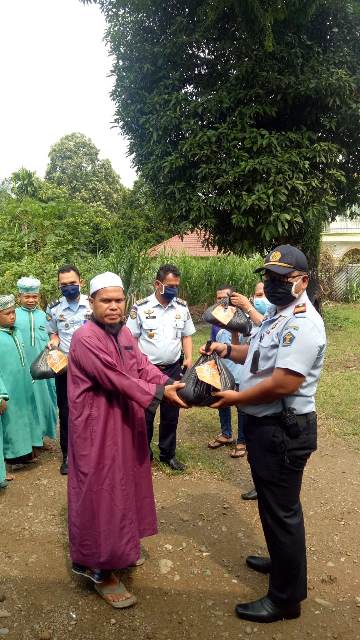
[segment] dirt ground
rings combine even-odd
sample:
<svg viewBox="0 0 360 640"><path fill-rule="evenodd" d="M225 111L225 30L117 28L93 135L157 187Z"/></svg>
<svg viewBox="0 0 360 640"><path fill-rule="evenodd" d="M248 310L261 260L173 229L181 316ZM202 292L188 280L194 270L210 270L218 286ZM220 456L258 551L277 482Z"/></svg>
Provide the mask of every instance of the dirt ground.
<svg viewBox="0 0 360 640"><path fill-rule="evenodd" d="M360 560L359 556L360 506L360 455L341 441L320 432L319 450L312 458L305 472L303 498L307 532L309 575L309 596L303 607L303 616L298 620L261 625L241 621L234 616L234 603L256 598L267 593L267 578L246 568L244 561L249 553L263 553L265 549L255 502L242 502L239 493L251 487L247 460L230 460L225 449L213 452L234 469L231 482L218 480L206 474L168 475L155 466L154 483L158 509L159 535L144 541L149 557L144 566L124 573L125 584L138 596L138 604L130 610L116 611L99 598L86 580L70 575L67 549L66 510L66 478L59 476L59 453L44 453L37 467L17 472L16 479L0 497L1 574L0 593L0 635L24 640L72 638L78 640L121 638L125 640L171 640L184 638L191 640L247 638L254 637L275 640L291 640L308 638L350 640L360 639Z"/></svg>

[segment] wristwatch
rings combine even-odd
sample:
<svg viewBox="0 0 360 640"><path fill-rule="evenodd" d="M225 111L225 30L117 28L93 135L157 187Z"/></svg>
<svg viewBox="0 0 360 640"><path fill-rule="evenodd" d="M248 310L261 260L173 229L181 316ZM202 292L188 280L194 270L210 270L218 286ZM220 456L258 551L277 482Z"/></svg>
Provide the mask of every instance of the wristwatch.
<svg viewBox="0 0 360 640"><path fill-rule="evenodd" d="M224 357L229 358L230 358L231 353L232 349L232 345L231 344L227 344L226 347L227 347L226 356Z"/></svg>

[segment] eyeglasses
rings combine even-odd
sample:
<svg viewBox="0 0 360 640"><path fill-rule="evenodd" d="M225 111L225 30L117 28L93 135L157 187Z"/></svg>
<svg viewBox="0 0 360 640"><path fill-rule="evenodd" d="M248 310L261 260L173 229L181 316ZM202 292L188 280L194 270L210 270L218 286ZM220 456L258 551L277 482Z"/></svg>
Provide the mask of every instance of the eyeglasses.
<svg viewBox="0 0 360 640"><path fill-rule="evenodd" d="M287 275L283 275L277 274L273 272L265 272L262 276L262 281L265 282L271 280L280 282L285 283L289 282L291 283L298 278L303 277L304 274L298 273L293 274L289 276Z"/></svg>

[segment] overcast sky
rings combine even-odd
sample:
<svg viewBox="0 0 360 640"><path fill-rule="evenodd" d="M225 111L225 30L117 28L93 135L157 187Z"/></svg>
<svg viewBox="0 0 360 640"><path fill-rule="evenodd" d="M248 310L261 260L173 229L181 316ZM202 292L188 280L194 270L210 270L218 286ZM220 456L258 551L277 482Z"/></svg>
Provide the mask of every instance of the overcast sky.
<svg viewBox="0 0 360 640"><path fill-rule="evenodd" d="M131 186L136 176L127 153L127 145L117 129L111 128L115 108L109 96L113 80L108 76L111 64L103 39L105 21L97 6L81 4L79 0L0 0L0 49L1 71L0 132L0 179L7 177L15 170L22 166L36 171L42 177L47 166L49 147L63 135L74 132L81 132L90 137L99 149L102 158L108 158L126 186Z"/></svg>

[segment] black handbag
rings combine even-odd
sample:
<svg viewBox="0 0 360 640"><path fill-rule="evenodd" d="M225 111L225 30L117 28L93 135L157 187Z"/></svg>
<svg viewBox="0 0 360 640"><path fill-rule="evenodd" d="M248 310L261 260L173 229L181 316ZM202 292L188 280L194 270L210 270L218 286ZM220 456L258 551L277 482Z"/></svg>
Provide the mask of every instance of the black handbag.
<svg viewBox="0 0 360 640"><path fill-rule="evenodd" d="M56 373L53 368L49 365L48 358L50 350L47 346L33 362L30 367L30 372L33 380L49 379L61 374L65 372L67 367L65 365L59 370ZM57 349L52 349L52 355L56 355L57 351L61 358L64 358L64 354Z"/></svg>
<svg viewBox="0 0 360 640"><path fill-rule="evenodd" d="M236 386L234 378L232 374L226 366L223 361L215 352L210 355L201 355L192 367L187 370L181 380L186 386L177 392L181 399L187 404L191 406L208 406L216 402L216 398L212 397L212 393L219 390L211 385L199 379L196 372L196 367L204 364L210 361L215 361L220 375L221 391L230 390L235 390Z"/></svg>
<svg viewBox="0 0 360 640"><path fill-rule="evenodd" d="M225 297L220 301L209 307L204 313L202 318L205 322L223 327L229 331L236 331L246 336L250 335L252 325L250 320L242 310L231 306L229 297ZM212 313L216 310L216 317ZM222 315L224 316L222 321Z"/></svg>

